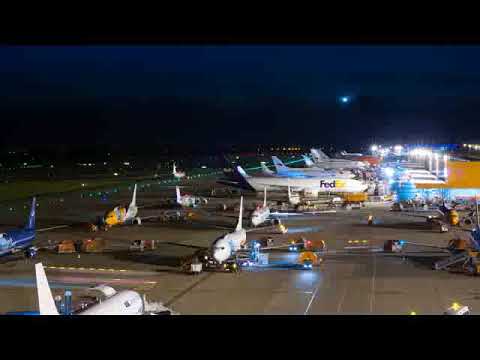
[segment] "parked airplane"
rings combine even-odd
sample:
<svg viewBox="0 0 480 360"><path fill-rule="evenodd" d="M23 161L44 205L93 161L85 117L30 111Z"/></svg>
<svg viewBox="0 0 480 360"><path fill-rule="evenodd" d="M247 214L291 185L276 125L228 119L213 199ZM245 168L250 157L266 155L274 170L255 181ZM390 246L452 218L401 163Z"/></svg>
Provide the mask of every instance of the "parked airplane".
<svg viewBox="0 0 480 360"><path fill-rule="evenodd" d="M306 175L302 173L298 172L285 173L283 171L279 173L278 170L275 172L269 169L265 164L265 162L261 162L261 166L262 172L263 175L269 177L288 177L303 178L316 177L314 176Z"/></svg>
<svg viewBox="0 0 480 360"><path fill-rule="evenodd" d="M265 162L262 161L261 164L262 174L266 176L274 176L276 175L274 171L270 170L266 165Z"/></svg>
<svg viewBox="0 0 480 360"><path fill-rule="evenodd" d="M157 303L151 303L147 302L145 297L134 291L130 290L123 290L118 292L113 288L106 286L97 287L106 297L106 299L89 307L81 312L76 313L76 315L132 315L153 314L163 312L170 312L170 310ZM37 263L35 266L37 291L39 310L39 315L59 315L42 263Z"/></svg>
<svg viewBox="0 0 480 360"><path fill-rule="evenodd" d="M236 252L242 248L246 243L246 231L242 228L243 206L243 195L240 200L239 218L236 227L234 231L226 234L215 240L212 246L212 254L214 259L220 264L221 264L227 260Z"/></svg>
<svg viewBox="0 0 480 360"><path fill-rule="evenodd" d="M353 178L356 176L348 171L327 171L322 169L316 168L293 168L287 167L277 156L272 156L272 160L276 168L277 174L284 176L304 178L322 177L323 178Z"/></svg>
<svg viewBox="0 0 480 360"><path fill-rule="evenodd" d="M185 172L181 172L177 171L175 163L173 163L173 169L172 173L175 178L178 179L184 178L186 176Z"/></svg>
<svg viewBox="0 0 480 360"><path fill-rule="evenodd" d="M27 225L21 229L14 229L0 234L0 256L16 253L24 250L26 257L34 257L38 251L32 244L35 238L35 218L36 198L33 197Z"/></svg>
<svg viewBox="0 0 480 360"><path fill-rule="evenodd" d="M345 151L341 151L340 154L343 156L360 157L364 156L363 155L362 153L349 153Z"/></svg>
<svg viewBox="0 0 480 360"><path fill-rule="evenodd" d="M307 157L309 156L305 154L303 155L302 156L302 157L305 163L306 167L311 168L311 167L315 167L315 166L314 162L309 158L311 157Z"/></svg>
<svg viewBox="0 0 480 360"><path fill-rule="evenodd" d="M237 181L223 182L222 183L233 186L236 186L255 191L262 191L265 187L268 190L284 190L290 186L294 191L308 191L313 194L318 192L327 193L344 193L363 192L369 189L367 185L357 180L351 179L329 178L307 178L269 177L256 177L250 176L238 165L234 171Z"/></svg>
<svg viewBox="0 0 480 360"><path fill-rule="evenodd" d="M361 161L362 162L370 164L371 166L375 166L379 165L380 161L380 158L376 156L366 155L359 153L348 153L344 151L342 151L341 153L340 151L341 158L349 160Z"/></svg>
<svg viewBox="0 0 480 360"><path fill-rule="evenodd" d="M176 200L177 204L178 204L185 207L196 207L203 203L207 205L207 199L187 194L181 195L179 186L176 186Z"/></svg>
<svg viewBox="0 0 480 360"><path fill-rule="evenodd" d="M266 188L264 188L264 199L263 206L258 206L253 212L251 218L251 222L254 227L255 227L267 221L270 215L270 209L267 205L266 194Z"/></svg>
<svg viewBox="0 0 480 360"><path fill-rule="evenodd" d="M124 206L117 206L112 210L108 211L103 218L103 222L106 227L111 227L116 225L123 224L134 223L141 224L141 220L140 217L137 217L138 209L136 205L136 196L137 186L135 183L132 200L127 210Z"/></svg>
<svg viewBox="0 0 480 360"><path fill-rule="evenodd" d="M314 160L316 166L320 168L331 169L358 169L365 168L366 164L361 161L355 161L343 159L334 159L330 158L319 149L311 148L311 154Z"/></svg>

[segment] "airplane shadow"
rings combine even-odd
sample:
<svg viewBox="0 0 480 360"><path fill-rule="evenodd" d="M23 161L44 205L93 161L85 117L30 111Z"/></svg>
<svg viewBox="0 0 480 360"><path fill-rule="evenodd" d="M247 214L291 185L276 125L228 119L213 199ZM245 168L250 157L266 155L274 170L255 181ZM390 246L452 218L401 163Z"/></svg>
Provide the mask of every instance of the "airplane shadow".
<svg viewBox="0 0 480 360"><path fill-rule="evenodd" d="M406 259L412 264L417 267L422 268L429 269L433 271L434 264L438 261L447 258L444 256L405 256Z"/></svg>
<svg viewBox="0 0 480 360"><path fill-rule="evenodd" d="M146 264L166 266L173 267L179 267L181 264L182 257L165 255L157 252L150 251L144 252L139 252L119 251L112 254L115 259L123 261L129 261Z"/></svg>
<svg viewBox="0 0 480 360"><path fill-rule="evenodd" d="M15 254L17 255L9 255L5 256L0 259L0 265L6 264L10 264L15 267L15 263L19 261L20 260L24 259L23 255L19 255Z"/></svg>
<svg viewBox="0 0 480 360"><path fill-rule="evenodd" d="M185 247L195 249L203 249L206 247L192 245L186 244L177 243L171 242L165 242L162 244L165 244L175 246Z"/></svg>

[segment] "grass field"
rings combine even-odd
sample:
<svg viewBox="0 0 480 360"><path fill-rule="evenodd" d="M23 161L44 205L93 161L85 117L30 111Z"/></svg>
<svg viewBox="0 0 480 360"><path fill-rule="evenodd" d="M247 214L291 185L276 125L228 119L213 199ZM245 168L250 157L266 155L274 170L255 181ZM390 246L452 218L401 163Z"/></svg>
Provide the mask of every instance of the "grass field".
<svg viewBox="0 0 480 360"><path fill-rule="evenodd" d="M20 181L0 184L0 202L6 201L17 200L31 197L35 195L50 195L80 190L92 190L115 186L130 185L132 182L142 180L140 179L94 179L82 180L77 180L40 181ZM81 186L83 182L86 186Z"/></svg>

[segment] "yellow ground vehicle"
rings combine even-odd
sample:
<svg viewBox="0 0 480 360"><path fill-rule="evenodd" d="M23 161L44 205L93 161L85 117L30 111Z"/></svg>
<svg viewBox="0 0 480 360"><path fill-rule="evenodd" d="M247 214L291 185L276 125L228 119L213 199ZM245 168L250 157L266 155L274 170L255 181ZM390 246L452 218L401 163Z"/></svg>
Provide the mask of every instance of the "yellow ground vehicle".
<svg viewBox="0 0 480 360"><path fill-rule="evenodd" d="M348 193L343 196L344 201L350 203L356 203L363 202L367 201L367 193Z"/></svg>
<svg viewBox="0 0 480 360"><path fill-rule="evenodd" d="M449 211L448 218L450 225L455 226L459 224L459 215L457 211L453 209Z"/></svg>
<svg viewBox="0 0 480 360"><path fill-rule="evenodd" d="M304 267L308 267L311 268L313 264L314 265L315 265L319 263L319 260L317 256L314 252L309 251L305 251L301 253L298 259L299 263L303 265Z"/></svg>

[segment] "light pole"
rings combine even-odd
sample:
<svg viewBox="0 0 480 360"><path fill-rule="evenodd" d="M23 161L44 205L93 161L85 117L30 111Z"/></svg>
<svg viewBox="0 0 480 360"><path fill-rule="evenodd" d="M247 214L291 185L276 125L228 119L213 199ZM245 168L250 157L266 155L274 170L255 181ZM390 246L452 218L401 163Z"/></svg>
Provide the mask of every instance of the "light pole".
<svg viewBox="0 0 480 360"><path fill-rule="evenodd" d="M446 181L448 174L447 167L448 155L446 154L445 153L443 157L444 163L443 175Z"/></svg>

